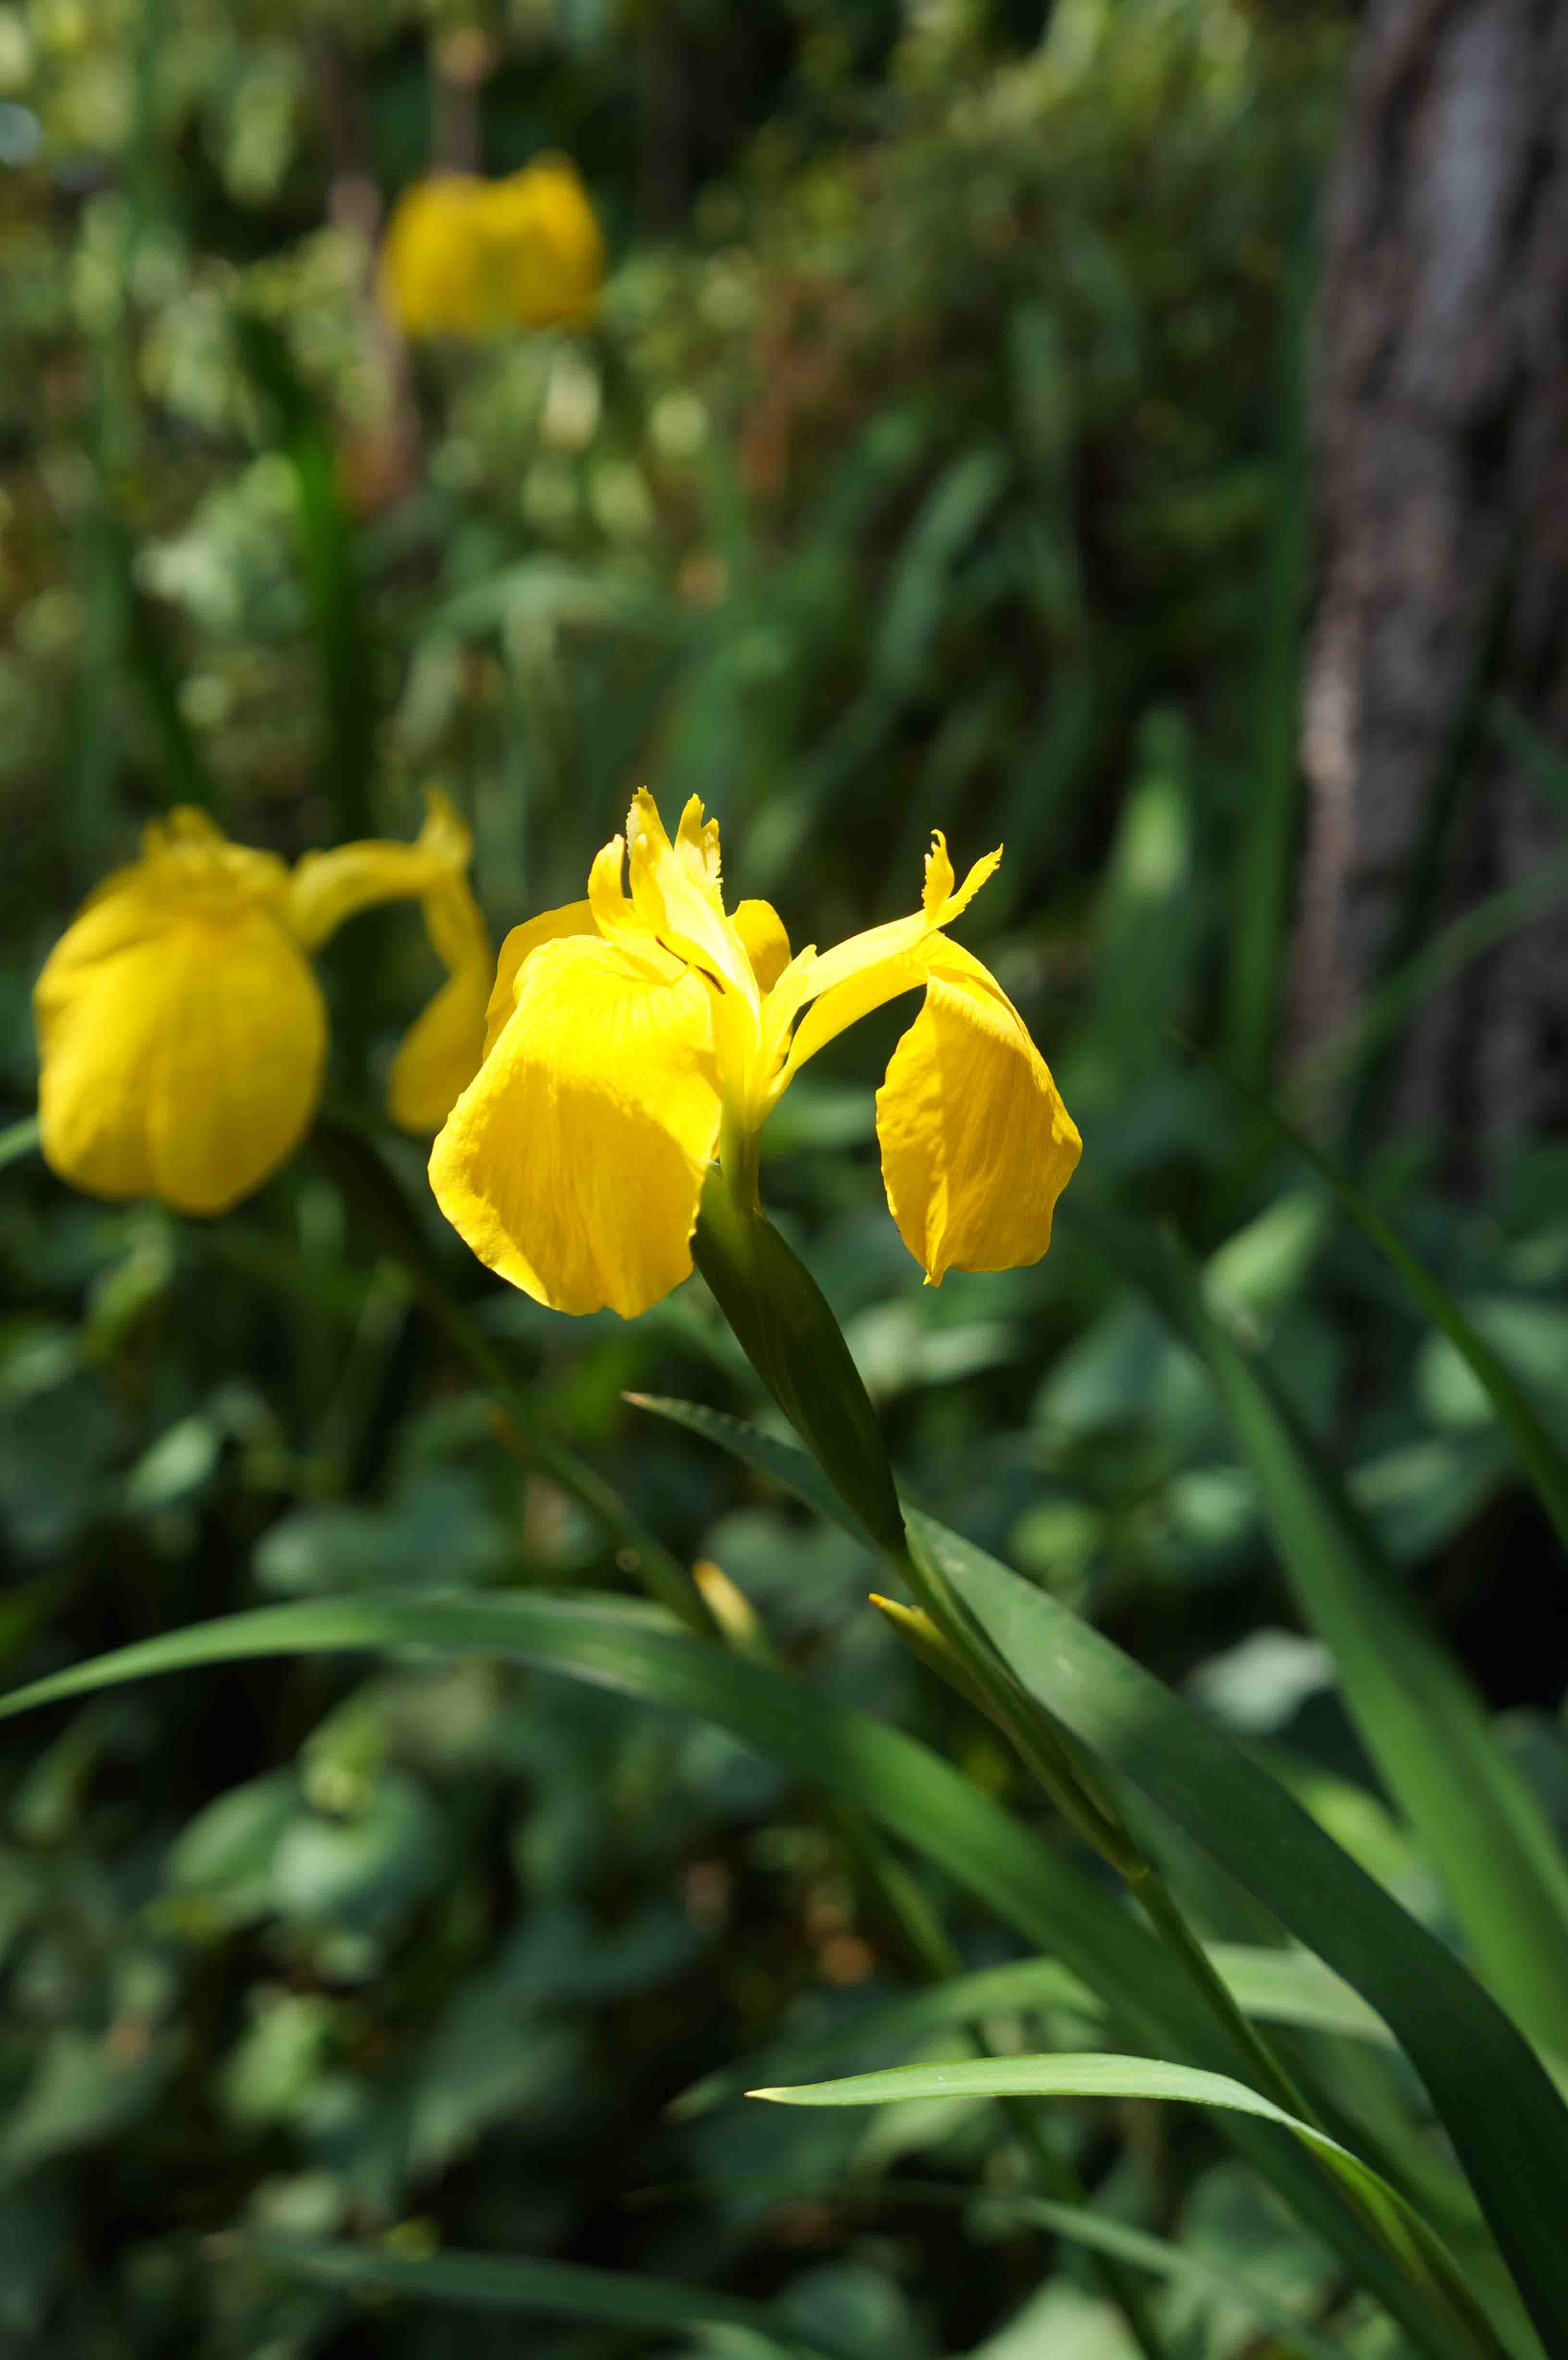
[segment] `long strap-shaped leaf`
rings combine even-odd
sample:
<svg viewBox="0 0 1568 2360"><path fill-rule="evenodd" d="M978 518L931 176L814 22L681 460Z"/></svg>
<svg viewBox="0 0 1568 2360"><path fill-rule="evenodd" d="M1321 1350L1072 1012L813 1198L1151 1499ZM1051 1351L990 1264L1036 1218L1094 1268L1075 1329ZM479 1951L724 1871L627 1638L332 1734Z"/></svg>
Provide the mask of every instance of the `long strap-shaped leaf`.
<svg viewBox="0 0 1568 2360"><path fill-rule="evenodd" d="M1568 1549L1568 1459L1516 1379L1454 1300L1427 1269L1378 1206L1359 1190L1338 1165L1285 1118L1269 1098L1216 1064L1213 1070L1287 1143L1319 1173L1354 1221L1396 1269L1414 1299L1454 1344L1491 1401L1498 1419L1564 1546ZM1563 1870L1564 1893L1568 1896L1568 1869Z"/></svg>
<svg viewBox="0 0 1568 2360"><path fill-rule="evenodd" d="M1483 1704L1457 1663L1381 1564L1375 1544L1327 1470L1319 1463L1263 1368L1209 1312L1197 1282L1172 1250L1098 1207L1077 1207L1074 1218L1120 1271L1138 1284L1206 1360L1241 1447L1257 1477L1264 1514L1301 1609L1334 1655L1346 1702L1390 1792L1410 1819L1490 1983L1532 2037L1557 2053L1568 2053L1568 1865L1537 1799L1494 1735Z"/></svg>
<svg viewBox="0 0 1568 2360"><path fill-rule="evenodd" d="M892 2052L929 2035L997 2016L1060 2009L1090 2020L1104 2018L1105 2004L1091 1987L1054 1959L1034 1958L983 1968L868 2008L831 2029L770 2047L759 2058L703 2076L668 2109L677 2118L686 2119L746 2092L759 2068L779 2081L800 2079L879 2049ZM1331 2032L1392 2047L1392 2035L1359 1996L1307 1951L1254 1945L1207 1945L1209 1960L1246 2015L1304 2029Z"/></svg>
<svg viewBox="0 0 1568 2360"><path fill-rule="evenodd" d="M1018 1824L918 1741L785 1675L672 1630L656 1611L604 1601L521 1597L402 1597L306 1601L234 1615L121 1648L0 1698L0 1717L154 1674L269 1655L403 1646L492 1655L539 1665L713 1721L861 1807L1039 1947L1056 1955L1098 1991L1132 2039L1223 2070L1236 2069L1237 2056L1149 1929L1064 1855ZM1237 2120L1233 2134L1298 2214L1335 2247L1350 2272L1403 2324L1421 2352L1454 2356L1470 2352L1288 2135L1266 2124ZM811 1466L787 1447L763 1437L772 1471L787 1480L793 1462L810 1490ZM754 1430L728 1421L743 1443Z"/></svg>
<svg viewBox="0 0 1568 2360"><path fill-rule="evenodd" d="M543 2259L449 2251L426 2257L398 2256L345 2245L321 2245L263 2238L238 2243L237 2251L321 2283L447 2305L593 2321L685 2335L716 2326L746 2330L749 2348L777 2355L779 2360L822 2360L822 2347L802 2338L765 2305L675 2281Z"/></svg>
<svg viewBox="0 0 1568 2360"><path fill-rule="evenodd" d="M1084 1743L1152 1797L1293 1933L1366 1997L1395 2033L1426 2085L1549 2353L1568 2355L1568 2111L1523 2037L1461 1963L1334 1842L1278 1782L1149 1673L1046 1593L932 1520L914 1517L911 1527L1024 1687Z"/></svg>
<svg viewBox="0 0 1568 2360"><path fill-rule="evenodd" d="M927 1517L910 1515L911 1535L931 1552L1019 1678L1068 1728L1161 1803L1295 1934L1369 2000L1419 2068L1552 2355L1568 2354L1568 2111L1518 2030L1454 1957L1352 1861L1272 1777L1113 1645L1016 1573ZM771 1475L814 1502L822 1488L814 1469L789 1446L714 1413L659 1403L660 1413L705 1434Z"/></svg>
<svg viewBox="0 0 1568 2360"><path fill-rule="evenodd" d="M1289 2114L1258 2092L1227 2076L1160 2060L1099 2053L1056 2053L898 2067L819 2083L753 2089L749 2095L783 2103L834 2107L878 2104L903 2100L983 2096L1085 2097L1172 2101L1237 2112L1281 2125L1310 2147L1358 2197L1367 2199L1393 2223L1413 2269L1443 2289L1456 2278L1453 2262L1428 2225L1393 2188L1363 2160L1321 2130Z"/></svg>

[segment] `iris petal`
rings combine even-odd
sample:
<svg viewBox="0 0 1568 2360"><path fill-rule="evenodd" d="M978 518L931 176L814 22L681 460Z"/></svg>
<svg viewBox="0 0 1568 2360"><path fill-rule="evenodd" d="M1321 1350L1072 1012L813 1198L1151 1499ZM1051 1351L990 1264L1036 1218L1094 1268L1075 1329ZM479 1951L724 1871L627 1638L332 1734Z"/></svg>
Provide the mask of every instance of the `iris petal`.
<svg viewBox="0 0 1568 2360"><path fill-rule="evenodd" d="M433 790L427 797L427 817L413 843L385 839L361 839L303 856L288 880L289 921L307 948L318 948L349 916L390 900L419 898L465 871L472 851L472 834L443 793Z"/></svg>
<svg viewBox="0 0 1568 2360"><path fill-rule="evenodd" d="M392 1120L406 1131L433 1133L477 1070L484 1052L492 962L487 927L465 880L458 875L424 898L423 912L431 942L449 971L448 978L405 1035L395 1055L389 1076L387 1104Z"/></svg>
<svg viewBox="0 0 1568 2360"><path fill-rule="evenodd" d="M99 898L62 937L39 977L34 1001L40 1045L40 1135L46 1159L64 1179L93 1193L116 1199L153 1193L182 1211L202 1214L223 1211L254 1188L285 1160L309 1125L320 1090L326 1044L325 1013L316 983L299 949L270 910L239 897L162 909L136 871L134 884Z"/></svg>
<svg viewBox="0 0 1568 2360"><path fill-rule="evenodd" d="M733 924L747 954L758 989L765 994L772 989L791 961L788 933L773 906L761 899L742 900L733 913Z"/></svg>
<svg viewBox="0 0 1568 2360"><path fill-rule="evenodd" d="M664 1296L691 1272L691 1240L703 1180L717 1142L720 1117L708 990L694 974L658 982L604 940L583 937L550 940L532 951L517 973L515 1007L475 1078L452 1109L431 1154L430 1182L442 1210L482 1262L551 1308L580 1314L608 1306L629 1318Z"/></svg>
<svg viewBox="0 0 1568 2360"><path fill-rule="evenodd" d="M487 1055L514 1011L517 977L526 959L543 943L566 936L594 934L595 926L592 906L585 901L548 912L510 930L503 941L495 978L486 1006L483 1055Z"/></svg>
<svg viewBox="0 0 1568 2360"><path fill-rule="evenodd" d="M980 962L944 940L931 970L922 1011L896 1048L876 1105L887 1200L902 1238L933 1284L952 1267L984 1272L1018 1267L1036 1262L1050 1247L1054 1205L1077 1164L1082 1142L1055 1083L1016 1010Z"/></svg>

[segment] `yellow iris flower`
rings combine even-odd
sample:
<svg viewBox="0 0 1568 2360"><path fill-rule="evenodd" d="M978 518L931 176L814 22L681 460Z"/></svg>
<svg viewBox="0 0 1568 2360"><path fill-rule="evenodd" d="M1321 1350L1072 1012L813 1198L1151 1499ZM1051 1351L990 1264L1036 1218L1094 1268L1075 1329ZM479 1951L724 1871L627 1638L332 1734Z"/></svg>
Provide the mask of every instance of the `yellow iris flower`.
<svg viewBox="0 0 1568 2360"><path fill-rule="evenodd" d="M325 1007L308 957L347 917L379 901L418 897L449 978L405 1039L393 1064L388 1106L395 1120L411 1130L435 1130L480 1062L491 957L486 932L465 880L472 836L442 794L430 795L426 823L415 844L366 840L305 856L291 871L278 856L231 842L202 812L182 808L146 829L140 858L102 882L49 956L34 991L40 1063L40 1147L51 1168L74 1185L109 1199L154 1195L183 1212L223 1211L282 1164L309 1126L320 1095L329 1040Z"/></svg>
<svg viewBox="0 0 1568 2360"><path fill-rule="evenodd" d="M414 184L398 199L383 244L379 284L383 308L409 336L476 336L510 328L583 324L593 317L605 266L604 239L574 166L566 158L550 155L498 181L459 173L440 173Z"/></svg>
<svg viewBox="0 0 1568 2360"><path fill-rule="evenodd" d="M1048 1250L1054 1206L1081 1153L1081 1138L1018 1013L986 967L943 932L998 866L1000 851L977 861L959 887L941 834L928 857L921 909L820 954L811 946L793 956L779 916L760 900L724 908L717 825L692 799L671 844L650 795L635 798L626 827L593 861L585 901L515 928L504 944L488 1011L485 1061L435 1141L430 1176L441 1208L484 1262L541 1303L579 1315L607 1305L629 1318L656 1302L689 1274L699 1202L715 1153L741 1201L755 1205L757 1133L802 1065L848 1025L900 993L923 988L923 1007L895 1051L876 1105L886 1188L900 1234L933 1284L953 1266L983 1271L1031 1263Z"/></svg>

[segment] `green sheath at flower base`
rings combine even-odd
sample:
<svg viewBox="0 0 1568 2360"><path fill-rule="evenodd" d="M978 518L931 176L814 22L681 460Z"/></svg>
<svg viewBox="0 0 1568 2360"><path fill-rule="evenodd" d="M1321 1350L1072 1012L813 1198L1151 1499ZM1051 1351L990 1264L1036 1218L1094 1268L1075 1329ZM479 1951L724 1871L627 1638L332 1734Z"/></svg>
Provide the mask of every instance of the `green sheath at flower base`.
<svg viewBox="0 0 1568 2360"><path fill-rule="evenodd" d="M756 1205L746 1205L719 1164L709 1171L691 1243L694 1260L757 1373L843 1498L877 1545L901 1555L905 1545L904 1525L877 1415L833 1312L808 1269Z"/></svg>

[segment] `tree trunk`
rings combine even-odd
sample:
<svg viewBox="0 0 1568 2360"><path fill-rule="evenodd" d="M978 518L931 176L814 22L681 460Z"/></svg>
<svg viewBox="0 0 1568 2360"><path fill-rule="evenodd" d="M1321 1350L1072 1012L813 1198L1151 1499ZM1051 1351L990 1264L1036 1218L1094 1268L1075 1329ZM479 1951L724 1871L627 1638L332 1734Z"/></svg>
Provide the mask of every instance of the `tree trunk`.
<svg viewBox="0 0 1568 2360"><path fill-rule="evenodd" d="M1452 822L1442 836L1434 923L1493 889L1527 880L1564 847L1559 817L1488 728L1475 692L1504 697L1559 748L1568 748L1568 6L1561 0L1369 0L1352 77L1347 132L1331 187L1325 242L1319 399L1322 571L1303 697L1302 757L1311 799L1296 974L1298 1041L1310 1048L1330 1036L1398 952L1410 880L1448 783L1457 788ZM1389 1104L1398 1119L1454 1141L1521 1135L1568 1117L1568 922L1549 918L1509 939L1428 1005L1407 1038ZM1462 764L1452 759L1467 709L1476 725Z"/></svg>

